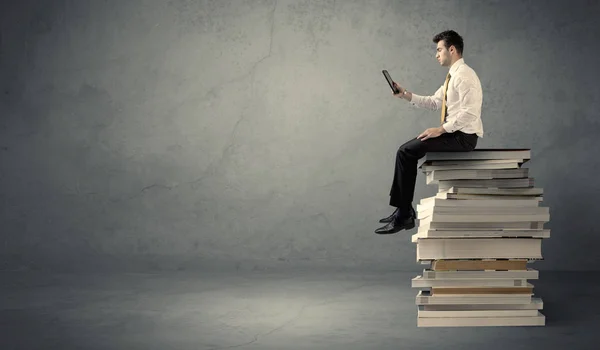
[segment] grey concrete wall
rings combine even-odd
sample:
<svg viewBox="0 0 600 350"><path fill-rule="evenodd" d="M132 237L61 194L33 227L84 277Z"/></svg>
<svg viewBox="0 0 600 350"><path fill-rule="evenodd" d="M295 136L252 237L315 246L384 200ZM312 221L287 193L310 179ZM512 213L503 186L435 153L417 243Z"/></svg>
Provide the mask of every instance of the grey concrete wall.
<svg viewBox="0 0 600 350"><path fill-rule="evenodd" d="M393 97L380 72L387 68L395 79L415 93L430 94L442 83L446 72L434 59L433 34L452 27L465 37L465 61L479 73L484 92L483 124L486 134L477 147L532 148L531 174L546 191L544 206L550 206L552 238L543 242L546 260L535 264L538 269L587 270L600 268L598 217L599 124L598 1L262 1L19 1L1 2L0 200L0 259L2 269L186 269L222 266L241 269L308 266L419 270L409 232L384 237L373 234L379 218L391 212L387 204L396 148L438 122L438 113L415 109ZM416 198L433 195L435 188L426 186L422 173L417 181Z"/></svg>

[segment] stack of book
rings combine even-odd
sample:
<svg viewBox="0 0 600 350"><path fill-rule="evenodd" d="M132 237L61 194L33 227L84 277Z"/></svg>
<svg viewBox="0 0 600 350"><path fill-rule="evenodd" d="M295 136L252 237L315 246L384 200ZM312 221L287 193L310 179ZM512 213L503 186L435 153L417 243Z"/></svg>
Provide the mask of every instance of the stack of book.
<svg viewBox="0 0 600 350"><path fill-rule="evenodd" d="M543 259L541 251L542 239L550 237L550 230L543 228L544 224L550 220L548 207L542 207L543 188L534 186L534 179L529 177L529 169L521 167L532 157L529 149L477 149L470 152L438 152L428 153L420 167L426 175L426 183L439 186L435 196L423 199L417 206L418 232L412 236L412 242L416 243L417 261L427 266L421 274L412 279L412 287L420 289L416 298L418 313L417 327L496 326L545 326L545 316L539 311L543 309L543 300L533 294L534 285L527 280L538 280L539 272L526 264Z"/></svg>

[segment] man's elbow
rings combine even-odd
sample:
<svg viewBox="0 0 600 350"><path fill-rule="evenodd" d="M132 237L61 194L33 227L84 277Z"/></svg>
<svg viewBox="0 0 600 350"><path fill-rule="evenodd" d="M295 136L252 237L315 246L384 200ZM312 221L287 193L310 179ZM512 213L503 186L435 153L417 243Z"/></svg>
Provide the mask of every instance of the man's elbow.
<svg viewBox="0 0 600 350"><path fill-rule="evenodd" d="M442 105L441 101L432 100L430 106L429 104L429 109L433 110L434 111L441 110Z"/></svg>

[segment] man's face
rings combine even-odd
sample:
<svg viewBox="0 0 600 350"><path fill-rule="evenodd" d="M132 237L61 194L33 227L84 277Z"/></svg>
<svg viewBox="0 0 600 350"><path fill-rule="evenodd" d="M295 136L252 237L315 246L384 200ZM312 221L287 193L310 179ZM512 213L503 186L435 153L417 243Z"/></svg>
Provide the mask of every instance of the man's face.
<svg viewBox="0 0 600 350"><path fill-rule="evenodd" d="M440 65L445 66L449 66L451 61L450 52L446 49L444 40L440 40L437 44L436 53L436 58L440 64Z"/></svg>

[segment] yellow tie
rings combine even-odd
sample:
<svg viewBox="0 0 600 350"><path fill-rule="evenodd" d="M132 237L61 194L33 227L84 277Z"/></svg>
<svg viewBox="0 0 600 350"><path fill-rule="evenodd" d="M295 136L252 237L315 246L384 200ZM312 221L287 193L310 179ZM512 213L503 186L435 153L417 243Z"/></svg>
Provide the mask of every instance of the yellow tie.
<svg viewBox="0 0 600 350"><path fill-rule="evenodd" d="M443 125L444 124L447 113L447 105L446 107L447 94L446 96L449 81L451 76L450 73L448 73L444 84L444 92L442 105L441 118L441 124Z"/></svg>

